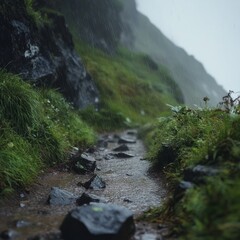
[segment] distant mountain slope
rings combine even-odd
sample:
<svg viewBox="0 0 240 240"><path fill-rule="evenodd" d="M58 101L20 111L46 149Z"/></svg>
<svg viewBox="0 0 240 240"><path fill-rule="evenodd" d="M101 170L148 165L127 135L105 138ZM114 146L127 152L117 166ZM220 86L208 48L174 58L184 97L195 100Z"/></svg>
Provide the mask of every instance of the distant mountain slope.
<svg viewBox="0 0 240 240"><path fill-rule="evenodd" d="M165 37L161 31L153 25L147 17L137 11L135 0L122 0L124 7L122 18L126 25L125 31L122 35L122 43L126 46L138 52L142 52L147 54L154 58L154 60L161 64L166 66L170 70L173 77L180 87L184 95L185 102L188 104L194 104L201 105L203 97L208 96L210 99L210 105L216 105L226 93L224 89L216 83L215 79L208 74L201 63L196 60L193 56L189 56L182 48L178 47Z"/></svg>

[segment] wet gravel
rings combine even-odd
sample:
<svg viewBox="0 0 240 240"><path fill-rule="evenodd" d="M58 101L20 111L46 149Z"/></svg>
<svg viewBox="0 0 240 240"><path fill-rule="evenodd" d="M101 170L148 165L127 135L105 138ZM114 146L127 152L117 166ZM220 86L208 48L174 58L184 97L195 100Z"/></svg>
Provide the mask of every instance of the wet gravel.
<svg viewBox="0 0 240 240"><path fill-rule="evenodd" d="M60 239L59 230L60 225L68 211L74 208L74 204L67 206L49 206L47 202L51 187L59 187L80 196L85 192L93 194L105 199L108 202L122 205L133 211L136 217L144 211L152 207L160 205L166 195L164 184L161 178L149 173L150 164L145 159L146 150L141 140L137 139L134 131L129 134L125 132L119 135L113 134L101 136L101 144L108 145L107 148L99 147L91 150L89 154L97 160L97 170L94 172L106 182L106 189L96 190L87 190L80 184L89 180L94 174L79 175L69 172L60 171L51 169L46 172L41 174L36 183L26 191L20 192L14 197L0 202L0 232L7 230L13 231L14 235L13 239L23 240L28 239ZM159 240L163 238L156 226L143 223L137 223L137 231L134 240ZM116 155L114 149L122 144L121 140L119 144L119 138L133 140L123 144L128 146L129 150L124 152L130 156L122 155ZM44 234L48 237L35 238L33 237L39 234Z"/></svg>

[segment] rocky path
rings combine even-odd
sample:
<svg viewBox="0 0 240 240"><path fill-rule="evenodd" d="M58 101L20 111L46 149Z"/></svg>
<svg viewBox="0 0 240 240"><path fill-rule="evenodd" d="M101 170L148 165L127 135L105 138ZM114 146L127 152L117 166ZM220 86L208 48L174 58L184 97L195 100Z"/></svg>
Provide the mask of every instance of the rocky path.
<svg viewBox="0 0 240 240"><path fill-rule="evenodd" d="M118 135L114 134L101 136L98 143L98 147L89 149L85 156L91 160L96 159L97 167L94 173L80 174L73 173L66 168L61 170L52 169L40 176L36 184L26 191L20 193L13 199L6 200L0 204L0 232L7 230L5 239L16 239L20 240L27 239L60 239L59 234L59 227L67 213L76 206L75 200L65 205L50 205L47 201L52 187L56 187L71 192L75 198L80 196L84 193L96 195L97 198L104 199L104 201L124 206L133 212L135 217L151 207L158 206L165 196L165 191L164 184L160 178L149 173L149 162L144 159L146 152L143 144L141 140L137 139L135 131L127 131ZM145 223L140 223L137 223L137 230L133 240L153 240L162 239L157 228ZM103 188L97 189L86 189L83 184L96 175L102 180ZM32 236L40 236L34 238ZM2 235L3 240L5 235Z"/></svg>

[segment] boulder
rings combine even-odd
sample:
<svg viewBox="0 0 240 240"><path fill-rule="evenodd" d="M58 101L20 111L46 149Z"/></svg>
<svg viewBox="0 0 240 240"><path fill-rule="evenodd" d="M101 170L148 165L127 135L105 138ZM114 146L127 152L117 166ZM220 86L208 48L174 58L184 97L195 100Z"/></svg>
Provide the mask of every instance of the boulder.
<svg viewBox="0 0 240 240"><path fill-rule="evenodd" d="M81 239L86 240L129 240L135 231L135 226L132 212L124 207L112 204L94 203L95 204L86 205L77 208L71 211L65 218L60 228L64 240L77 240Z"/></svg>
<svg viewBox="0 0 240 240"><path fill-rule="evenodd" d="M67 205L74 204L76 202L77 196L76 196L72 193L65 190L61 189L57 187L52 187L51 190L49 197L47 202L51 205L55 206L56 205Z"/></svg>
<svg viewBox="0 0 240 240"><path fill-rule="evenodd" d="M57 89L77 108L84 108L90 105L95 105L97 108L97 100L100 96L93 80L86 70L80 58L74 48L72 37L67 27L63 16L52 11L47 11L43 13L51 24L46 24L41 20L42 25L39 28L36 23L30 15L23 0L16 0L12 1L6 0L1 0L1 6L4 6L1 12L0 17L1 32L0 41L0 68L5 68L9 71L17 74L27 81L39 86L50 87ZM46 7L44 4L41 9Z"/></svg>
<svg viewBox="0 0 240 240"><path fill-rule="evenodd" d="M106 187L106 183L99 177L100 176L94 175L91 179L83 184L83 185L86 189L90 189L97 190L104 189Z"/></svg>
<svg viewBox="0 0 240 240"><path fill-rule="evenodd" d="M99 203L106 203L106 200L98 197L98 196L91 194L83 193L80 198L77 199L76 202L78 206L81 206L85 204L89 204L94 202Z"/></svg>
<svg viewBox="0 0 240 240"><path fill-rule="evenodd" d="M129 151L129 147L125 144L123 144L113 149L112 151L119 152Z"/></svg>

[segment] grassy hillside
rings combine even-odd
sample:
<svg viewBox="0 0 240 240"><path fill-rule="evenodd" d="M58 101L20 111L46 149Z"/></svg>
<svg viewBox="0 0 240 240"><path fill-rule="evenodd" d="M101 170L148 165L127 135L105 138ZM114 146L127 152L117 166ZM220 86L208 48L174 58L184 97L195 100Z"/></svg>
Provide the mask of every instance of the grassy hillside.
<svg viewBox="0 0 240 240"><path fill-rule="evenodd" d="M153 139L149 154L149 157L157 168L165 173L170 183L170 195L168 200L161 209L156 209L145 215L152 220L171 224L173 233L183 239L239 239L240 235L240 204L239 200L240 194L240 171L239 167L240 151L240 115L240 103L239 99L233 103L230 93L224 100L223 108L219 109L209 109L207 108L195 110L184 107L173 108L174 113L172 117L166 118L161 118L155 132L152 134L151 139Z"/></svg>
<svg viewBox="0 0 240 240"><path fill-rule="evenodd" d="M182 101L182 95L171 76L169 74L167 70L158 65L150 58L146 55L140 54L134 54L125 49L119 49L116 55L109 55L99 50L92 48L75 38L75 44L76 48L83 60L89 73L92 75L99 89L101 98L100 101L100 107L110 112L123 116L126 123L142 124L153 121L156 118L161 114L166 114L169 110L165 103L174 104ZM84 115L86 120L91 119L90 115L95 113L89 110L89 115L88 115L86 110ZM103 128L115 128L119 126L105 125L102 123Z"/></svg>
<svg viewBox="0 0 240 240"><path fill-rule="evenodd" d="M8 192L17 187L24 187L32 182L39 173L41 169L66 161L66 157L69 150L74 146L81 148L88 146L94 143L95 137L91 128L85 123L81 119L78 113L65 100L61 95L53 90L35 89L16 75L1 70L0 73L0 163L0 195Z"/></svg>

